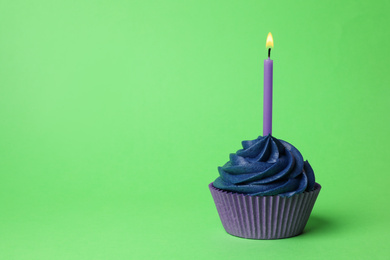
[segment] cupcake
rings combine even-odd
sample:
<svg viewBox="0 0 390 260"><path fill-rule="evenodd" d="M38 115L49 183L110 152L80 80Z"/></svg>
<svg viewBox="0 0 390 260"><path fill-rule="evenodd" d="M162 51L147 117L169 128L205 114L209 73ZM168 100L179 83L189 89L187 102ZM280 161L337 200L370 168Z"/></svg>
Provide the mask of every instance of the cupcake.
<svg viewBox="0 0 390 260"><path fill-rule="evenodd" d="M296 236L302 233L307 222L321 187L315 180L314 172L308 161L304 161L300 152L293 145L269 135L267 136L260 136L256 139L242 142L243 148L230 155L230 160L223 166L218 168L220 176L214 182L210 183L209 187L222 223L228 233L235 236L254 239L278 239Z"/></svg>

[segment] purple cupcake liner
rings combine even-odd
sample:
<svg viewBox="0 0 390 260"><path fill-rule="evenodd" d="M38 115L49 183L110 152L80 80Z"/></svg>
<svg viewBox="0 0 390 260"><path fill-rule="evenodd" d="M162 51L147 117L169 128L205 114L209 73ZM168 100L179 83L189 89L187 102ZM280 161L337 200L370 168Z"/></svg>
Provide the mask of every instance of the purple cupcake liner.
<svg viewBox="0 0 390 260"><path fill-rule="evenodd" d="M296 236L302 233L310 215L321 188L319 184L315 182L314 190L312 191L294 195L289 198L282 197L277 195L273 196L251 196L222 190L215 188L211 182L209 187L222 223L225 229L229 234L240 237L254 239L278 239Z"/></svg>

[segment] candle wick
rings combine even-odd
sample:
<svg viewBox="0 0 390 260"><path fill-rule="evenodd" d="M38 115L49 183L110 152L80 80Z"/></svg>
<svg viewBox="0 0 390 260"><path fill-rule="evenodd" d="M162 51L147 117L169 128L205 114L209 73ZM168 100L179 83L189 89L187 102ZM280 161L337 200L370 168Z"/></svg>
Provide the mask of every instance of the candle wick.
<svg viewBox="0 0 390 260"><path fill-rule="evenodd" d="M270 58L271 48L269 48L268 51L268 58Z"/></svg>

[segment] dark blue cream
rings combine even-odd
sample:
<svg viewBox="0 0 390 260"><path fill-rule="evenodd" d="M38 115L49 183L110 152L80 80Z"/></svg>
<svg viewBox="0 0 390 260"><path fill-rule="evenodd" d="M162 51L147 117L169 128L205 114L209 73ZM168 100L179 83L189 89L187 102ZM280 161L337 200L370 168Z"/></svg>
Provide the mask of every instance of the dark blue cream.
<svg viewBox="0 0 390 260"><path fill-rule="evenodd" d="M279 195L283 197L289 197L307 191L313 190L315 181L314 173L308 161L304 161L300 152L293 146L285 141L279 140L269 134L268 136L260 136L254 140L242 142L243 149L238 150L235 154L230 154L230 161L226 163L223 167L218 167L220 176L213 183L214 187L224 190L234 192L255 196L264 196Z"/></svg>

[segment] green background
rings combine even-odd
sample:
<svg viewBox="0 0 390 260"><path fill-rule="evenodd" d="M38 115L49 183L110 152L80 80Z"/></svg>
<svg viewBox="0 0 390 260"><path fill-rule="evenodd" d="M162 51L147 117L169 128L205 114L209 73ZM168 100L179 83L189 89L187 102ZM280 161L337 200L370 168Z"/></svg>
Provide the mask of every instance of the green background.
<svg viewBox="0 0 390 260"><path fill-rule="evenodd" d="M111 1L107 0L95 1L9 1L0 1L0 259L315 259L389 259L389 159L390 32L389 1ZM317 180L323 187L305 230L301 236L284 240L260 241L236 238L224 232L207 186L218 176L217 167L226 163L229 154L240 148L240 142L262 134L262 107L263 61L266 57L265 41L269 30L273 33L275 45L272 55L274 62L274 114L273 135L294 144L312 164Z"/></svg>

